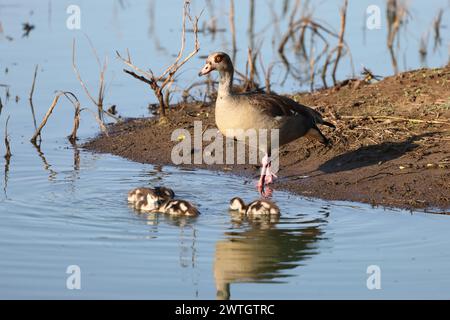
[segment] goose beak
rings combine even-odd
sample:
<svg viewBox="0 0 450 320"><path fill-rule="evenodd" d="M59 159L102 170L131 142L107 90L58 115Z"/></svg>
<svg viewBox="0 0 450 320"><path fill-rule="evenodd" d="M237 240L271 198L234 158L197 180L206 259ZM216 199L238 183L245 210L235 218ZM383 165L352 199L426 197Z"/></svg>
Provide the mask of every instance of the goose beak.
<svg viewBox="0 0 450 320"><path fill-rule="evenodd" d="M208 64L205 64L205 65L202 69L198 74L199 77L202 76L206 75L215 69Z"/></svg>

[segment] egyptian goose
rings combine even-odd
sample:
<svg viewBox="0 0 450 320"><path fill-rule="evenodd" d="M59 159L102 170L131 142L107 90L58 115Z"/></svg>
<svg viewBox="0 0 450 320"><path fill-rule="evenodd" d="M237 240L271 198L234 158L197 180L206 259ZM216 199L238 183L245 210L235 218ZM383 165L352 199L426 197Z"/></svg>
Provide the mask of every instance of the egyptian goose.
<svg viewBox="0 0 450 320"><path fill-rule="evenodd" d="M200 214L197 208L189 202L184 200L177 200L171 199L160 201L155 201L154 196L150 194L146 197L136 202L134 206L138 211L142 211L150 213L162 213L167 214L173 216L197 216Z"/></svg>
<svg viewBox="0 0 450 320"><path fill-rule="evenodd" d="M198 216L200 213L196 207L189 202L184 200L167 200L163 202L161 202L159 208L155 211L160 212L174 216Z"/></svg>
<svg viewBox="0 0 450 320"><path fill-rule="evenodd" d="M230 210L234 211L238 211L239 213L244 214L251 217L262 216L276 216L280 215L280 210L276 204L270 201L266 200L256 200L246 205L244 201L240 197L236 197L230 200Z"/></svg>
<svg viewBox="0 0 450 320"><path fill-rule="evenodd" d="M328 139L322 134L317 125L325 125L335 128L333 124L323 120L320 113L289 98L275 94L257 93L233 93L232 88L234 69L231 59L226 53L216 52L209 55L203 68L200 72L199 76L208 74L214 70L219 72L220 77L215 109L215 118L217 127L222 134L227 137L227 133L237 130L259 129L266 129L270 136L271 130L278 129L279 139L279 147L303 136L307 136L319 141L324 145L328 144ZM276 176L271 170L271 164L270 153L271 147L269 142L266 149L262 150L265 154L263 158L260 178L257 185L258 191L265 197L271 193L265 191L265 184L272 183ZM234 135L229 138L236 138Z"/></svg>
<svg viewBox="0 0 450 320"><path fill-rule="evenodd" d="M146 200L148 194L149 196L149 194L156 200L154 201L173 199L175 195L172 189L164 187L159 187L151 188L139 187L141 188L136 188L128 192L128 202L132 203L136 203L140 200Z"/></svg>
<svg viewBox="0 0 450 320"><path fill-rule="evenodd" d="M157 187L155 188L138 188L131 190L128 194L128 201L139 211L144 211L150 213L160 212L175 216L196 216L200 214L197 208L187 201L183 200L173 200L175 193L171 189L163 187Z"/></svg>

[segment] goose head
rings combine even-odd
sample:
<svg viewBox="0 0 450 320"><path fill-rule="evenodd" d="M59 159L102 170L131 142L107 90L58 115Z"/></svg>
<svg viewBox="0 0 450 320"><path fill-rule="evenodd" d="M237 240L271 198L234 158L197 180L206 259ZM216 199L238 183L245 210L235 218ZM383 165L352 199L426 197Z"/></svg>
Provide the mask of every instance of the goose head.
<svg viewBox="0 0 450 320"><path fill-rule="evenodd" d="M199 73L199 77L200 76L206 75L215 70L216 70L220 73L228 72L232 72L233 70L233 65L229 55L223 52L214 52L207 57L205 65Z"/></svg>
<svg viewBox="0 0 450 320"><path fill-rule="evenodd" d="M229 209L233 211L237 211L242 214L245 213L247 207L242 199L238 197L234 197L236 198L231 199Z"/></svg>

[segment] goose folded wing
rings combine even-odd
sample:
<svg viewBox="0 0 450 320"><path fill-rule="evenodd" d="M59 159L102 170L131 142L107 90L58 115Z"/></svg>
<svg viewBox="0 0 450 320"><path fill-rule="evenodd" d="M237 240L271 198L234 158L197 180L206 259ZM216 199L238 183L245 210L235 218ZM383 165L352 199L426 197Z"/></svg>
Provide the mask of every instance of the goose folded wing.
<svg viewBox="0 0 450 320"><path fill-rule="evenodd" d="M301 116L314 119L314 122L319 123L323 122L321 114L313 109L298 103L291 99L287 97L274 94L270 94L252 93L245 95L249 101L249 103L259 108L261 112L266 114L272 117L284 116L288 117Z"/></svg>

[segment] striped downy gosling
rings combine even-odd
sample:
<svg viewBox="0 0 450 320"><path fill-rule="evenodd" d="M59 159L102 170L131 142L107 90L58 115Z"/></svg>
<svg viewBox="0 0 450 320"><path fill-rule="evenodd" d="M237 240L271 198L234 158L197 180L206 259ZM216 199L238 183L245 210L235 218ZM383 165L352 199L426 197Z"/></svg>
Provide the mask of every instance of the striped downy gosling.
<svg viewBox="0 0 450 320"><path fill-rule="evenodd" d="M135 209L139 211L152 212L158 212L160 200L157 194L153 192L149 192L145 195L140 195L140 198L137 199L137 201L133 203Z"/></svg>
<svg viewBox="0 0 450 320"><path fill-rule="evenodd" d="M173 199L175 195L172 189L164 187L147 188L141 187L140 188L136 188L132 190L128 193L128 202L135 204L136 203L141 200L148 200L146 196L150 194L153 196L157 198L157 200L168 200ZM150 200L152 199L151 197Z"/></svg>
<svg viewBox="0 0 450 320"><path fill-rule="evenodd" d="M156 212L167 214L173 216L197 216L200 214L197 208L187 201L183 200L173 200L175 199L160 200L152 194L148 194L146 199L142 199L138 201L135 205L136 210L145 211L151 213L158 213Z"/></svg>
<svg viewBox="0 0 450 320"><path fill-rule="evenodd" d="M242 214L249 216L272 216L270 215L276 216L280 215L280 210L278 206L274 203L270 201L266 200L256 200L246 205L244 201L240 197L236 197L230 200L230 210L237 211Z"/></svg>
<svg viewBox="0 0 450 320"><path fill-rule="evenodd" d="M175 216L198 216L200 213L196 207L189 202L184 200L179 200L169 199L167 200L158 202L159 208L155 211Z"/></svg>

